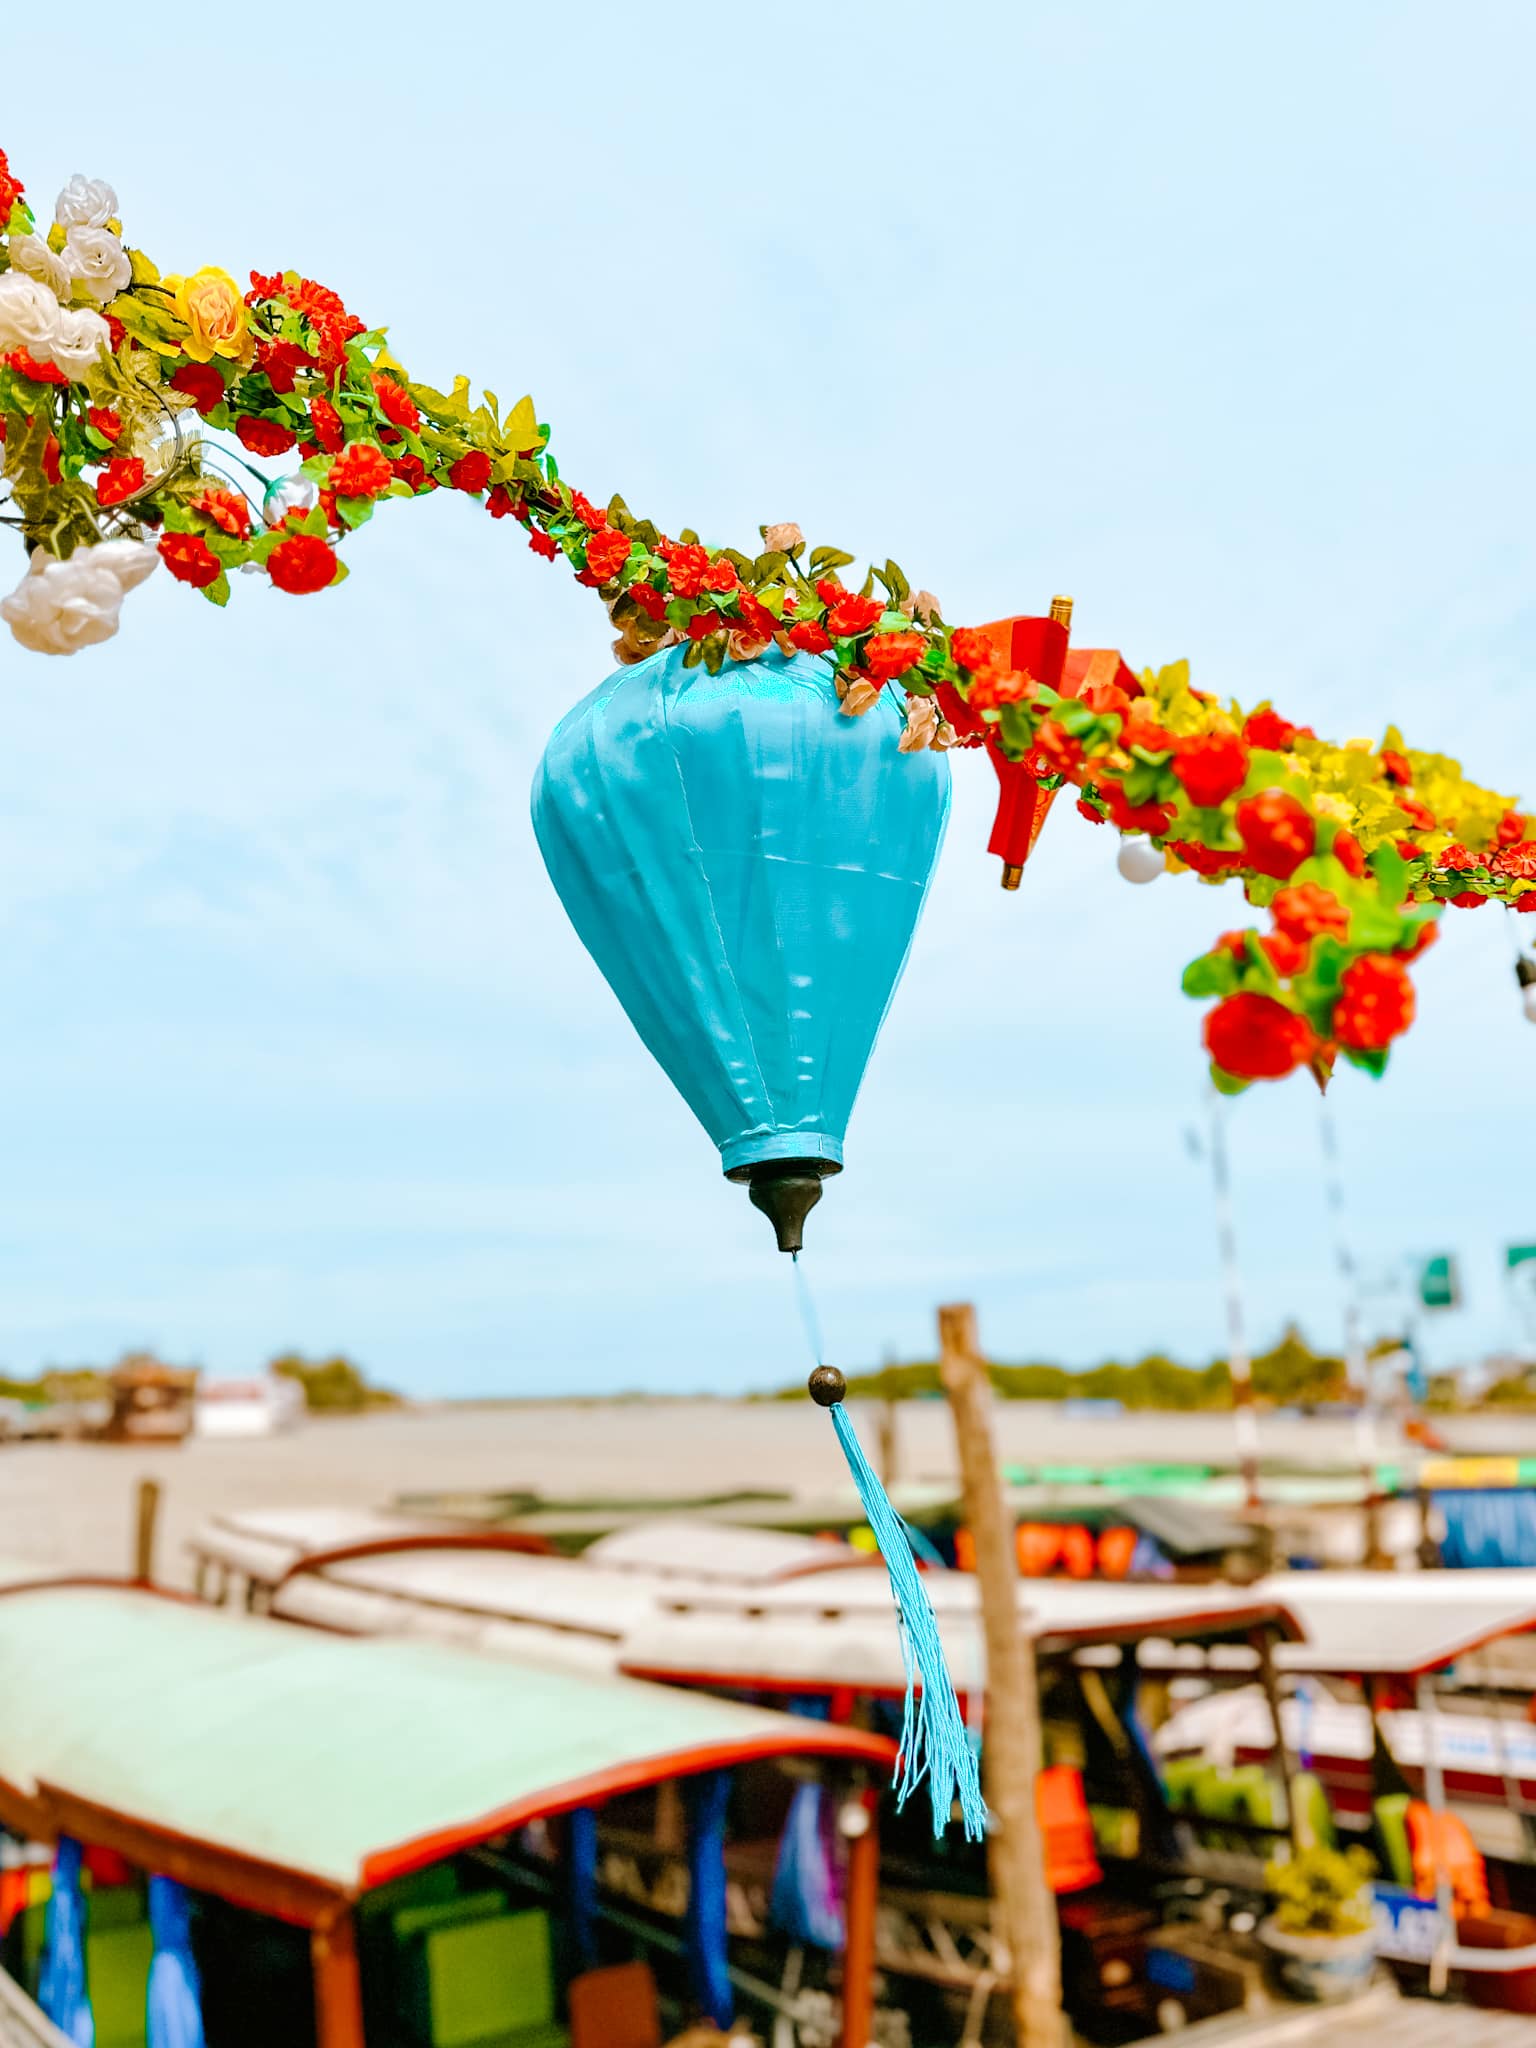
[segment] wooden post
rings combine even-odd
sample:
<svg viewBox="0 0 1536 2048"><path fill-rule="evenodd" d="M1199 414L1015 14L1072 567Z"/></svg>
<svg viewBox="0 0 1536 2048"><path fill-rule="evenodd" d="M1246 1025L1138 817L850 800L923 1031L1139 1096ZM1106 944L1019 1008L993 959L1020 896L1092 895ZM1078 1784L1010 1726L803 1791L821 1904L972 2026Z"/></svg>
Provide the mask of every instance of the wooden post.
<svg viewBox="0 0 1536 2048"><path fill-rule="evenodd" d="M983 1761L990 1814L989 1853L995 1916L1011 1977L1011 2004L1017 2048L1059 2048L1066 2037L1060 2007L1060 1933L1054 1897L1049 1884L1035 1802L1036 1779L1043 1763L1038 1680L1032 1642L1019 1622L1016 1543L1000 1482L993 1436L990 1382L979 1349L974 1307L964 1304L939 1308L940 1376L954 1419L966 1517L973 1539L987 1674Z"/></svg>
<svg viewBox="0 0 1536 2048"><path fill-rule="evenodd" d="M842 2024L838 2048L872 2048L879 1865L878 1830L873 1796L865 1791L852 1803L865 1822L862 1828L847 1835L848 1850L842 1995Z"/></svg>
<svg viewBox="0 0 1536 2048"><path fill-rule="evenodd" d="M133 1559L133 1576L135 1583L144 1586L153 1585L157 1526L161 1495L160 1483L152 1479L142 1479L137 1491Z"/></svg>
<svg viewBox="0 0 1536 2048"><path fill-rule="evenodd" d="M365 2048L361 1985L353 1916L345 1910L335 1918L311 1930L311 1949L316 2019L316 2048Z"/></svg>

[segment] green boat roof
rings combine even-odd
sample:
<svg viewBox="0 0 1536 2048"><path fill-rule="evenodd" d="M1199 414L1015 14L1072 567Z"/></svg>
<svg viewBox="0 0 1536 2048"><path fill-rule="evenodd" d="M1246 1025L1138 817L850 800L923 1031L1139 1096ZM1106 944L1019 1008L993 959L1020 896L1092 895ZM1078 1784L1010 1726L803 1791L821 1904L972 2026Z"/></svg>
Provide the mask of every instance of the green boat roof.
<svg viewBox="0 0 1536 2048"><path fill-rule="evenodd" d="M544 1814L565 1811L669 1778L767 1756L818 1755L890 1765L895 1749L882 1738L670 1688L569 1673L418 1641L344 1638L277 1622L235 1617L196 1604L125 1587L27 1585L0 1596L0 1787L48 1815L68 1817L72 1803L352 1895Z"/></svg>

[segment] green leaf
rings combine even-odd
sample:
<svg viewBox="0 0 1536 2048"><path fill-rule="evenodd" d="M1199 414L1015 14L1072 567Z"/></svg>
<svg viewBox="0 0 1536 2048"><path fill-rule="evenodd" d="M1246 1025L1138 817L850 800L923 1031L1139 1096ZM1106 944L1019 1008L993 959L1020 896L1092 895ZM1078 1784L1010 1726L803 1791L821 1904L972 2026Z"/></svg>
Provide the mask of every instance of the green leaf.
<svg viewBox="0 0 1536 2048"><path fill-rule="evenodd" d="M1224 950L1199 957L1185 968L1181 984L1184 994L1194 998L1223 997L1237 991L1241 977L1241 971L1236 960Z"/></svg>
<svg viewBox="0 0 1536 2048"><path fill-rule="evenodd" d="M808 563L813 575L831 572L851 564L854 559L852 555L830 546L823 546L812 549Z"/></svg>
<svg viewBox="0 0 1536 2048"><path fill-rule="evenodd" d="M1369 1073L1376 1078L1380 1078L1386 1070L1389 1059L1388 1049L1363 1050L1347 1047L1343 1047L1344 1056L1351 1064Z"/></svg>
<svg viewBox="0 0 1536 2048"><path fill-rule="evenodd" d="M356 528L368 522L373 515L375 501L369 496L339 497L336 502L338 512L350 528Z"/></svg>
<svg viewBox="0 0 1536 2048"><path fill-rule="evenodd" d="M1385 901L1395 907L1407 898L1409 882L1409 864L1391 843L1387 842L1376 848L1367 858L1367 865L1375 875Z"/></svg>
<svg viewBox="0 0 1536 2048"><path fill-rule="evenodd" d="M214 604L221 607L227 604L230 596L230 586L226 575L222 570L217 578L211 583L203 587L201 595Z"/></svg>
<svg viewBox="0 0 1536 2048"><path fill-rule="evenodd" d="M1240 1095L1251 1085L1249 1081L1227 1073L1213 1062L1210 1067L1210 1078L1217 1092L1224 1096L1233 1097Z"/></svg>

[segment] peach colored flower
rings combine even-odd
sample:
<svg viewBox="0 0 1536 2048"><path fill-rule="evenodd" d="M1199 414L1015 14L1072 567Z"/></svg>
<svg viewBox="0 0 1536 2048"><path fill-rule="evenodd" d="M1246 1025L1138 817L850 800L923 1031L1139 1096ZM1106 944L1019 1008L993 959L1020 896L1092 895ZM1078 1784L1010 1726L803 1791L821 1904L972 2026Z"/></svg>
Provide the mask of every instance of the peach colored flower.
<svg viewBox="0 0 1536 2048"><path fill-rule="evenodd" d="M899 751L910 752L925 750L933 744L939 721L937 703L931 697L913 696L908 698L906 724L898 742Z"/></svg>
<svg viewBox="0 0 1536 2048"><path fill-rule="evenodd" d="M766 551L772 552L787 552L804 544L804 534L799 525L793 522L782 522L764 527L763 536Z"/></svg>

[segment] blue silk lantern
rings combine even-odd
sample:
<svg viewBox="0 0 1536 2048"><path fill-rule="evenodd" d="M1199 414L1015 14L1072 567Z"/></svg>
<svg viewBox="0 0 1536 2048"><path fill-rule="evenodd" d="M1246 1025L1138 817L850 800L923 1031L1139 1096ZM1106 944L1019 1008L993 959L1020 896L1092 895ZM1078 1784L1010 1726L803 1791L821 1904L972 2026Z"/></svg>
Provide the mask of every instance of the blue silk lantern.
<svg viewBox="0 0 1536 2048"><path fill-rule="evenodd" d="M620 670L566 715L552 736L534 780L532 822L548 871L573 925L645 1042L718 1147L726 1176L749 1182L751 1198L773 1221L780 1249L799 1255L804 1220L827 1175L841 1171L845 1130L867 1062L905 963L947 824L950 776L942 753L899 754L903 717L887 692L860 718L842 715L830 667L815 657L774 653L711 674L677 647ZM981 1834L985 1818L974 1757L905 1526L863 1454L843 1406L843 1375L818 1361L810 1392L828 1408L889 1571L908 1673L898 1801L926 1782L938 1833L958 1800L968 1834Z"/></svg>
<svg viewBox="0 0 1536 2048"><path fill-rule="evenodd" d="M897 754L903 719L888 693L862 718L841 715L829 665L805 654L729 664L715 677L675 648L620 670L571 711L553 733L534 781L532 819L547 869L572 923L643 1039L718 1147L726 1175L750 1182L753 1199L774 1221L782 1250L798 1250L804 1214L820 1195L822 1177L842 1169L845 1128L872 1048L904 966L947 823L950 780L943 754Z"/></svg>

